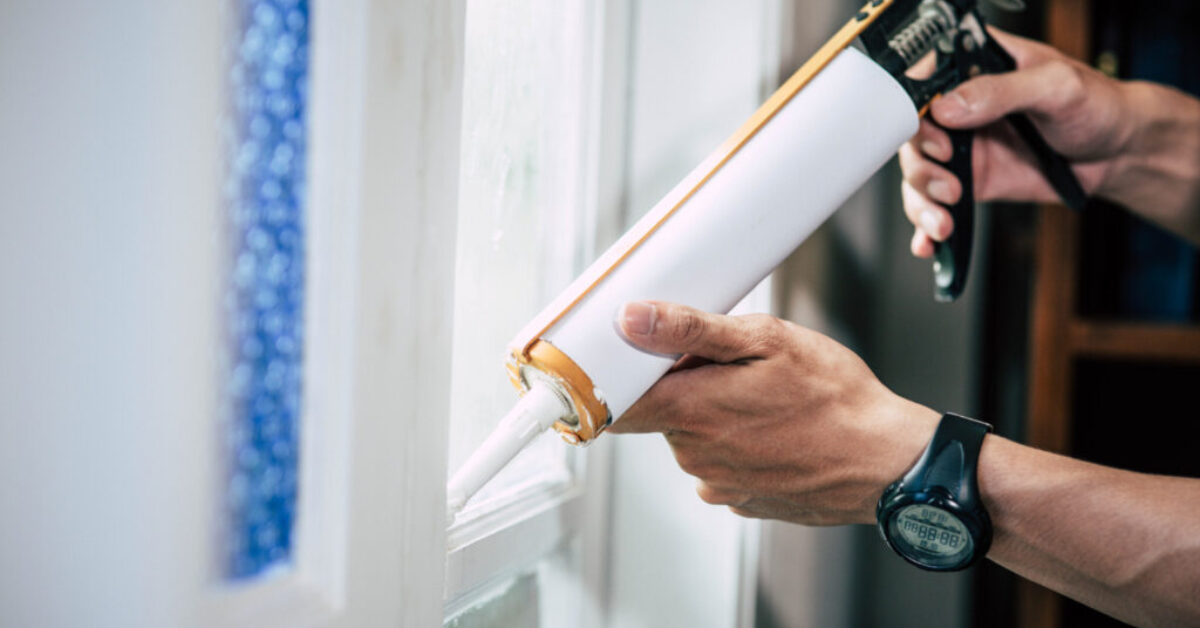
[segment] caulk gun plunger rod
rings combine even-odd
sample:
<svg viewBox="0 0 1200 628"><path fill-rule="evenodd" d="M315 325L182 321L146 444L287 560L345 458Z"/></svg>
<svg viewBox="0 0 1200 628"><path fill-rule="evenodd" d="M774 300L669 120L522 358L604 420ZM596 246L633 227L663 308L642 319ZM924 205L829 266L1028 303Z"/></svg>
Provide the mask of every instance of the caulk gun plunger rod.
<svg viewBox="0 0 1200 628"><path fill-rule="evenodd" d="M547 383L535 382L510 411L483 443L451 478L448 485L448 509L451 520L474 494L516 456L529 442L559 419L569 414L569 409L563 400Z"/></svg>

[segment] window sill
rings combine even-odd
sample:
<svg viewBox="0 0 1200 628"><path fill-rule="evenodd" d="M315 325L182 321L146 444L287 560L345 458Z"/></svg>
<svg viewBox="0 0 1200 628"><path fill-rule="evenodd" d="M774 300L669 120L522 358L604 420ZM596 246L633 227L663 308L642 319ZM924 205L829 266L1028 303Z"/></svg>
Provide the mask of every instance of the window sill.
<svg viewBox="0 0 1200 628"><path fill-rule="evenodd" d="M473 510L483 511L486 503L464 511L467 517L449 529L444 597L451 612L457 603L497 580L513 576L528 569L582 529L583 500L584 486L577 482L562 482L549 486L544 482L535 482L521 489L519 495L505 499L504 505L473 514ZM512 560L514 556L522 557L517 563Z"/></svg>

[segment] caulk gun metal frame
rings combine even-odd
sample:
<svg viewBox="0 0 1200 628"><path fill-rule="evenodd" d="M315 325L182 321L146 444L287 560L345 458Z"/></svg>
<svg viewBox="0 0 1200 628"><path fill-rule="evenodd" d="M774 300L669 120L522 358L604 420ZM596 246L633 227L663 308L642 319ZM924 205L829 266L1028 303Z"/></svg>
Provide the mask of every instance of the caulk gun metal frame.
<svg viewBox="0 0 1200 628"><path fill-rule="evenodd" d="M980 74L1008 72L1017 69L1014 60L988 33L974 0L896 0L863 31L860 39L868 54L891 74L908 92L917 108L924 112L935 97ZM954 230L949 238L936 246L934 264L935 299L952 302L964 289L972 251L974 224L973 172L972 157L974 131L948 130L953 149L951 159L944 164L959 180L963 190L960 200L947 208L953 218ZM1065 204L1075 210L1081 210L1088 199L1066 160L1049 146L1026 115L1012 114L1005 118L1035 155L1043 174ZM927 79L910 78L906 73L931 51L935 53L935 69ZM991 0L1002 8L1019 9L1023 5L1017 0ZM888 4L875 0L868 6ZM855 19L865 19L863 12Z"/></svg>

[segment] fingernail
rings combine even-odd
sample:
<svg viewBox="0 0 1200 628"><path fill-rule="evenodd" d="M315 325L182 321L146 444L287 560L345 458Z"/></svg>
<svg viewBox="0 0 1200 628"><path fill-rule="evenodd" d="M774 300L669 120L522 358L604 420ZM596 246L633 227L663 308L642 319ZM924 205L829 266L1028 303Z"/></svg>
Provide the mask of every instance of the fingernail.
<svg viewBox="0 0 1200 628"><path fill-rule="evenodd" d="M924 210L920 216L920 220L922 228L931 238L938 239L939 229L939 222L937 214L931 210Z"/></svg>
<svg viewBox="0 0 1200 628"><path fill-rule="evenodd" d="M927 193L935 200L947 204L952 202L950 185L947 181L939 179L933 179L927 186Z"/></svg>
<svg viewBox="0 0 1200 628"><path fill-rule="evenodd" d="M964 97L956 91L944 95L938 108L939 117L944 118L959 118L965 115L968 110L968 104Z"/></svg>
<svg viewBox="0 0 1200 628"><path fill-rule="evenodd" d="M940 159L940 155L942 154L941 147L936 143L927 139L926 141L922 142L920 147L922 152L927 155Z"/></svg>
<svg viewBox="0 0 1200 628"><path fill-rule="evenodd" d="M624 305L620 313L621 327L626 333L636 335L647 335L653 332L656 319L656 309L654 305L642 302L631 302Z"/></svg>

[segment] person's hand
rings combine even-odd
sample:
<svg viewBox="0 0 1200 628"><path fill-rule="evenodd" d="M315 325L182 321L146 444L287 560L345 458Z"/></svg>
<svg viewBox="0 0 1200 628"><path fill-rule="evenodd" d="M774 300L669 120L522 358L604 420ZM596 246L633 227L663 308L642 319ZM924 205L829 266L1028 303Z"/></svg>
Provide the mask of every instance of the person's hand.
<svg viewBox="0 0 1200 628"><path fill-rule="evenodd" d="M780 519L811 525L874 522L874 506L885 488L913 464L930 439L940 414L891 393L853 352L825 336L767 315L720 316L678 305L652 302L627 304L618 315L619 328L630 343L648 352L683 356L670 371L607 431L621 433L663 432L682 470L699 478L697 493L705 502L729 506L739 515Z"/></svg>
<svg viewBox="0 0 1200 628"><path fill-rule="evenodd" d="M950 129L977 129L973 153L975 200L982 201L996 200L1054 202L1058 197L1039 170L1035 158L1003 118L1013 112L1026 114L1051 146L1067 159L1087 193L1122 200L1122 182L1113 173L1131 141L1132 127L1129 119L1135 104L1126 84L1112 79L1046 45L989 28L990 34L1016 59L1018 70L1008 73L975 77L932 103L929 115L939 124ZM952 218L942 205L958 202L963 187L951 173L933 160L946 162L953 153L948 135L927 119L922 119L918 133L898 151L903 175L902 196L906 214L916 229L911 245L914 256L929 257L933 252L933 241L944 241L953 230Z"/></svg>

